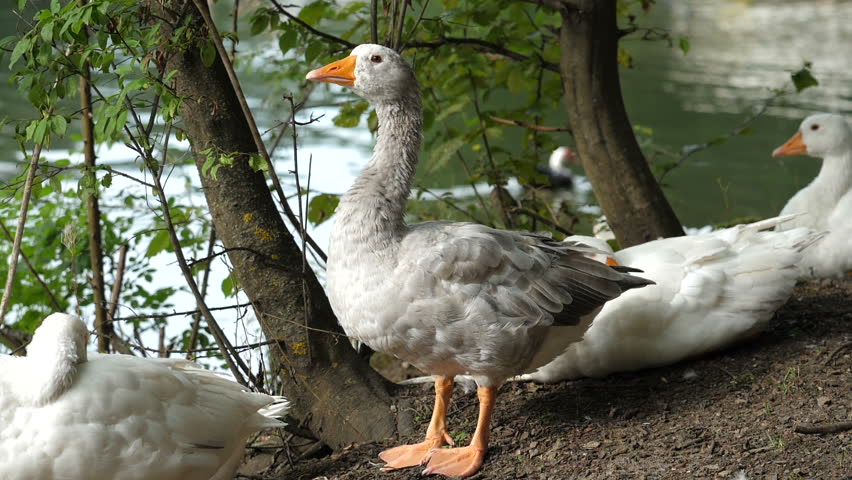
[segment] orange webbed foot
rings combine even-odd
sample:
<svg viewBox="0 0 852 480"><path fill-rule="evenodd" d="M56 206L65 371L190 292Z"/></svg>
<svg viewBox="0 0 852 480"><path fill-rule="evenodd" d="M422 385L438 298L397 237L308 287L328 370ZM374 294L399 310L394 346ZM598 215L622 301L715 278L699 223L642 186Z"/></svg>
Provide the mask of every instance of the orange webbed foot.
<svg viewBox="0 0 852 480"><path fill-rule="evenodd" d="M429 459L432 451L446 445L454 445L453 441L447 433L445 432L436 436L427 436L423 442L415 444L398 446L384 451L379 454L379 458L387 464L381 470L387 471L415 466L425 464Z"/></svg>
<svg viewBox="0 0 852 480"><path fill-rule="evenodd" d="M427 467L423 472L424 475L435 474L444 475L450 477L467 477L472 475L478 471L482 465L485 454L485 449L478 447L468 446L459 448L445 449L435 449L431 451L431 456L428 460Z"/></svg>

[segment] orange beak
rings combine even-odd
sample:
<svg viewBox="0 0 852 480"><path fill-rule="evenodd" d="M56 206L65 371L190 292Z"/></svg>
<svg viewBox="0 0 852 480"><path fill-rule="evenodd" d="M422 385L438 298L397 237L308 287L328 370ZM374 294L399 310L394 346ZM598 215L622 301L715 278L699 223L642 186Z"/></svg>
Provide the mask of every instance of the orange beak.
<svg viewBox="0 0 852 480"><path fill-rule="evenodd" d="M354 86L355 80L355 74L356 56L348 56L346 58L336 61L318 69L312 70L306 76L307 80L317 81L336 84L350 87Z"/></svg>
<svg viewBox="0 0 852 480"><path fill-rule="evenodd" d="M613 258L615 257L607 256L606 259L606 265L611 266L617 266L619 265L617 261Z"/></svg>
<svg viewBox="0 0 852 480"><path fill-rule="evenodd" d="M803 142L803 138L801 132L798 132L781 146L775 149L772 154L773 157L792 156L806 154L808 153L806 145Z"/></svg>

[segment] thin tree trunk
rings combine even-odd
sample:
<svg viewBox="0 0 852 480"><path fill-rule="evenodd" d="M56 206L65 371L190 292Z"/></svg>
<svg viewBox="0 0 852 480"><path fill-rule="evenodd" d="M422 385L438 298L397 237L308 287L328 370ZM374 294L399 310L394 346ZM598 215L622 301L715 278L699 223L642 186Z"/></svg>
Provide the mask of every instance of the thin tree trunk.
<svg viewBox="0 0 852 480"><path fill-rule="evenodd" d="M111 340L114 334L113 324L107 319L107 313L103 269L103 259L99 201L96 191L96 185L97 179L95 174L94 127L92 117L92 102L90 82L90 69L89 62L85 61L80 79L81 118L85 165L84 173L89 179L92 190L87 197L87 215L89 250L91 259L93 296L95 312L95 329L97 333L98 352L109 353ZM85 0L80 3L85 5Z"/></svg>
<svg viewBox="0 0 852 480"><path fill-rule="evenodd" d="M226 72L218 59L210 69L203 65L198 47L199 43L169 55L165 70L178 72L173 76L177 95L183 98L181 113L187 135L191 140L199 173L206 159L200 152L212 147L215 152L240 152L234 165L220 167L215 178L202 175L202 183L216 231L228 253L240 284L250 299L267 338L279 341L270 348L285 394L292 401L294 417L306 419L306 426L333 449L356 442L375 441L394 435L398 430L397 419L391 412L392 401L387 389L388 384L357 355L337 323L323 291L312 271L303 275L301 253L279 214L262 173L254 171L248 164L248 156L257 150ZM207 37L202 18L190 0L169 5L187 15L199 38ZM302 281L307 282L307 299L303 294ZM164 35L171 35L170 28L163 28ZM170 13L158 11L167 18Z"/></svg>
<svg viewBox="0 0 852 480"><path fill-rule="evenodd" d="M616 0L571 0L563 2L560 39L561 53L560 67L565 93L566 108L580 157L597 199L622 247L643 243L657 238L683 235L682 227L648 166L636 141L622 98L617 60L617 51L619 34L616 21Z"/></svg>

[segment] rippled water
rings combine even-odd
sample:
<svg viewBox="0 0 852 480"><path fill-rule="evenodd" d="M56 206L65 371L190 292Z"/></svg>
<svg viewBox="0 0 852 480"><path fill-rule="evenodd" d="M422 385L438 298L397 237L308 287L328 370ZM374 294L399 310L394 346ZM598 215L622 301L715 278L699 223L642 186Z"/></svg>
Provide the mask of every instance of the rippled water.
<svg viewBox="0 0 852 480"><path fill-rule="evenodd" d="M721 146L696 154L667 178L666 192L682 221L689 225L701 225L743 216L766 216L776 214L791 195L811 180L820 166L818 161L805 156L773 160L769 153L793 134L802 118L820 110L852 114L852 1L819 1L659 0L648 16L639 18L639 24L669 27L675 36L686 35L691 46L687 55L663 44L629 40L622 44L634 54L635 68L623 70L623 89L632 123L653 129L653 141L674 151L687 144L703 143L733 130L771 96L770 88L790 87L789 74L810 61L820 86L784 98L767 110L767 115L754 122L751 135L733 138Z"/></svg>

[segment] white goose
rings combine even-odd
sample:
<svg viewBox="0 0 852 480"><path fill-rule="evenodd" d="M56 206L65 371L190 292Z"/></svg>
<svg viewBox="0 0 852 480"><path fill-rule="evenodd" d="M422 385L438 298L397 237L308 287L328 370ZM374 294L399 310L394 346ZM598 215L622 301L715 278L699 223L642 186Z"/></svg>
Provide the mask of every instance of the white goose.
<svg viewBox="0 0 852 480"><path fill-rule="evenodd" d="M542 236L498 230L471 223L435 222L406 225L403 219L412 179L417 165L422 132L421 95L413 70L395 51L378 45L360 45L346 58L308 73L306 79L344 85L375 105L379 123L378 137L372 158L338 205L328 253L328 296L334 311L347 334L377 351L388 352L436 376L436 403L424 442L390 449L380 455L388 470L428 463L424 472L466 477L480 469L488 443L491 417L497 389L506 379L545 364L572 342L580 339L600 305L629 289L650 283L584 257L591 249L568 242L560 244ZM470 446L452 449L437 448L452 443L446 427L446 414L455 375L470 373L479 387L480 414Z"/></svg>
<svg viewBox="0 0 852 480"><path fill-rule="evenodd" d="M231 480L242 458L246 439L255 430L284 425L272 417L286 414L287 402L282 398L243 391L240 385L187 361L174 359L148 359L122 355L100 355L86 352L87 328L77 317L56 313L46 318L36 331L26 357L0 356L0 477L4 480L85 480L100 479L123 480Z"/></svg>
<svg viewBox="0 0 852 480"><path fill-rule="evenodd" d="M779 225L779 230L804 226L829 233L823 239L805 252L801 267L804 275L819 277L842 277L852 270L852 199L852 131L844 118L834 114L818 114L807 117L802 123L798 132L784 144L772 153L775 157L805 154L822 158L823 164L817 177L808 185L793 196L781 211L781 215L802 214L787 224Z"/></svg>
<svg viewBox="0 0 852 480"><path fill-rule="evenodd" d="M606 304L581 341L570 345L564 354L535 372L519 379L548 382L585 377L599 377L612 373L665 365L721 348L759 332L790 295L798 277L797 265L802 257L802 250L822 236L804 227L781 232L761 231L791 220L792 216L775 218L699 235L661 239L621 250L600 260L638 268L657 285L631 291ZM574 240L612 251L604 241L591 237L568 237Z"/></svg>

